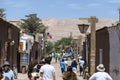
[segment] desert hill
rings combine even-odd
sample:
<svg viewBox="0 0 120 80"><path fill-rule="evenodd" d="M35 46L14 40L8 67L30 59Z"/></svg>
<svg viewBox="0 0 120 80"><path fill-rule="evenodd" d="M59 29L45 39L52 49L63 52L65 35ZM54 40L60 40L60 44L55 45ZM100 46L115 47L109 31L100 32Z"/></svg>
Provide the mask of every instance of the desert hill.
<svg viewBox="0 0 120 80"><path fill-rule="evenodd" d="M76 19L58 19L52 18L48 18L46 19L42 19L43 24L47 26L48 26L48 28L47 32L49 32L51 34L52 38L53 39L47 39L53 42L55 42L63 37L69 37L70 35L74 36L72 37L82 35L79 30L77 25L80 24L89 24L87 19L86 18ZM113 19L97 19L99 20L97 24L96 25L96 30L97 30L106 26L108 27L117 22L117 20ZM10 20L12 21L8 21L14 24L15 25L20 23L20 21L18 20ZM90 26L87 32L89 33L90 31Z"/></svg>
<svg viewBox="0 0 120 80"><path fill-rule="evenodd" d="M52 39L49 39L49 40L54 42L62 38L63 37L69 37L72 33L72 36L77 36L82 35L79 30L77 25L80 24L84 24L82 23L87 24L89 24L87 19L58 19L50 18L48 19L42 19L44 25L48 26L48 30L47 31L52 35ZM117 20L111 19L99 19L99 21L96 25L96 30L102 28L106 26L108 27L117 22ZM88 30L87 32L90 32L90 26Z"/></svg>

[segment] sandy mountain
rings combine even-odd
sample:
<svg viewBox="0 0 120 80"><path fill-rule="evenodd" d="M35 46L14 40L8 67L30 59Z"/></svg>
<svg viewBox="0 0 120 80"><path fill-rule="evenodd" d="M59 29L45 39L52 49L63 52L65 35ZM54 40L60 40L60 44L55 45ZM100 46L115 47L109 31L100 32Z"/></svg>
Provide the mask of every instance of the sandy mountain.
<svg viewBox="0 0 120 80"><path fill-rule="evenodd" d="M53 42L55 42L63 37L69 37L70 35L75 36L77 36L82 35L79 30L77 25L80 24L89 24L87 19L86 18L74 19L58 19L52 18L48 18L46 19L42 19L43 24L47 26L48 26L48 28L47 32L49 32L52 37L52 39L47 39ZM108 27L111 26L111 25L116 23L118 21L114 19L99 19L98 23L96 25L96 30L102 28L106 26ZM12 21L8 21L14 24L15 25L19 24L21 22L18 20L10 20ZM87 32L89 33L90 31L90 26Z"/></svg>
<svg viewBox="0 0 120 80"><path fill-rule="evenodd" d="M52 35L52 39L49 39L49 40L54 42L62 38L63 37L69 37L72 33L72 36L77 36L82 35L79 30L77 25L80 24L84 24L82 23L86 24L89 24L87 19L82 18L80 19L58 19L50 18L48 19L42 19L44 25L48 26L48 30L47 31ZM117 22L117 20L111 19L99 19L99 21L96 25L96 30L102 28L106 26L108 27ZM90 32L90 26L88 30L87 32Z"/></svg>

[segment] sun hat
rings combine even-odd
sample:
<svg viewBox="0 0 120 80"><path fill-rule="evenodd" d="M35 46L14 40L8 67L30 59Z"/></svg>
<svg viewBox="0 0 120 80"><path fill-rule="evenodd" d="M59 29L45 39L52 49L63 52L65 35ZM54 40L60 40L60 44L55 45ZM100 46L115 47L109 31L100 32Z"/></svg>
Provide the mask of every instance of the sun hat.
<svg viewBox="0 0 120 80"><path fill-rule="evenodd" d="M3 67L6 66L10 66L9 62L7 61L5 61L3 65Z"/></svg>
<svg viewBox="0 0 120 80"><path fill-rule="evenodd" d="M105 68L103 64L99 64L96 68L97 68L97 70L102 72L105 71Z"/></svg>

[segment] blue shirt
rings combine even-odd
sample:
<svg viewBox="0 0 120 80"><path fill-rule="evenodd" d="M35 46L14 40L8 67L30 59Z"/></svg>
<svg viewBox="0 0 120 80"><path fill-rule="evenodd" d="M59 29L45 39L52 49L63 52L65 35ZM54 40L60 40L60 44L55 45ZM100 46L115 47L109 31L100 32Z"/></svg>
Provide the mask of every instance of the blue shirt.
<svg viewBox="0 0 120 80"><path fill-rule="evenodd" d="M65 69L65 62L61 61L60 64L61 68Z"/></svg>

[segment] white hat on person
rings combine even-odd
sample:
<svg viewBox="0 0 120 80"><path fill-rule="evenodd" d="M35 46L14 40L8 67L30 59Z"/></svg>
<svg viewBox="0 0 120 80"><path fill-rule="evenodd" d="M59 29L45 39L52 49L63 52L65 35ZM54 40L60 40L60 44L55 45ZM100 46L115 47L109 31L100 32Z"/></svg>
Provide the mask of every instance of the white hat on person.
<svg viewBox="0 0 120 80"><path fill-rule="evenodd" d="M103 64L100 64L95 68L99 71L104 72L105 70L105 68Z"/></svg>
<svg viewBox="0 0 120 80"><path fill-rule="evenodd" d="M3 65L3 67L6 66L10 66L9 62L7 61L5 61Z"/></svg>

